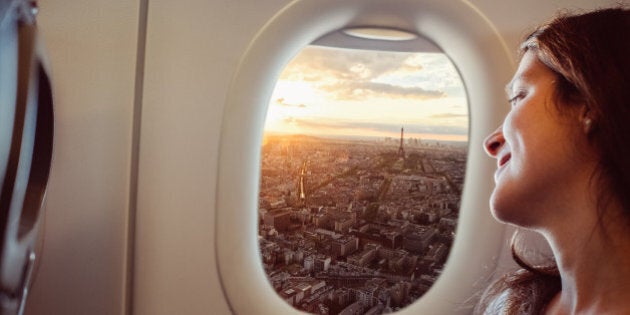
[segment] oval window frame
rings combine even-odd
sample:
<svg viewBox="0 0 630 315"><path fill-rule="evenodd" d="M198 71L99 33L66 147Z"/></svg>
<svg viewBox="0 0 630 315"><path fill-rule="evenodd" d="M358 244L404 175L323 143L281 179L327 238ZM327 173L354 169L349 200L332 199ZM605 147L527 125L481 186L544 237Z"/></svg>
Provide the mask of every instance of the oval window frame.
<svg viewBox="0 0 630 315"><path fill-rule="evenodd" d="M504 98L503 83L508 81L515 66L504 42L494 27L480 11L466 1L460 2L394 0L387 1L369 0L349 0L342 2L331 0L308 1L298 0L289 4L275 15L259 32L245 51L229 88L222 123L218 169L216 211L216 252L219 275L228 304L235 314L277 314L297 311L278 296L268 282L260 261L257 236L257 210L262 136L268 103L277 79L287 63L304 47L326 34L345 28L370 26L397 29L419 34L438 45L458 69L467 92L469 108L469 149L459 220L455 240L443 272L431 288L422 298L402 310L398 314L426 312L441 314L468 314L474 302L469 302L482 290L486 280L491 276L504 241L505 227L494 220L488 209L488 200L494 185L491 175L495 167L494 161L483 156L481 144L484 138L500 124L509 107L492 106Z"/></svg>

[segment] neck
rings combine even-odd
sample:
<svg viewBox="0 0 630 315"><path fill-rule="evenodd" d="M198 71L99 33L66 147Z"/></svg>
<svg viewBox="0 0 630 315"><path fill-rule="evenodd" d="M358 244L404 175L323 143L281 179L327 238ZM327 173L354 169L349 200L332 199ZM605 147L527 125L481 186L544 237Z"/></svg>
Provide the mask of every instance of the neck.
<svg viewBox="0 0 630 315"><path fill-rule="evenodd" d="M618 213L618 215L605 215L600 219L597 211L592 208L588 211L577 212L570 222L566 222L543 232L550 244L554 253L562 281L562 291L550 305L550 314L597 314L616 313L620 310L630 310L630 242L630 231L626 226L628 221L620 213L619 207L611 207L606 213ZM580 214L590 214L595 216L590 218L580 217Z"/></svg>

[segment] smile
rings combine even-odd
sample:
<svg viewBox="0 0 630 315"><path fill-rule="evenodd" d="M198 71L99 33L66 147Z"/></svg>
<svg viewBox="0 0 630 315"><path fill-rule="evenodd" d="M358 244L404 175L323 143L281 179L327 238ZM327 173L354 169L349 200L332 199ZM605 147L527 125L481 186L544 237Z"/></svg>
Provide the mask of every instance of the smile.
<svg viewBox="0 0 630 315"><path fill-rule="evenodd" d="M497 160L497 170L495 171L494 178L495 183L499 182L498 181L498 179L501 173L505 168L504 167L509 161L511 157L511 154L509 153L502 156L502 157Z"/></svg>
<svg viewBox="0 0 630 315"><path fill-rule="evenodd" d="M512 154L508 153L504 155L499 159L498 160L498 165L496 165L500 168L504 165L510 160Z"/></svg>

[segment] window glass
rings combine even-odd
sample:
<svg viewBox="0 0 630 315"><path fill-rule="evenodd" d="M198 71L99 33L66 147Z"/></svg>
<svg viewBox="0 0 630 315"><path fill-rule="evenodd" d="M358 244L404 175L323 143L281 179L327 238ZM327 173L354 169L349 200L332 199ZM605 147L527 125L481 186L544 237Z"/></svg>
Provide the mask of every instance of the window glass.
<svg viewBox="0 0 630 315"><path fill-rule="evenodd" d="M335 48L311 45L305 48L283 70L270 100L263 139L259 205L259 237L261 260L269 280L278 295L295 308L317 314L338 314L343 312L381 314L403 308L422 296L440 275L454 239L466 164L468 131L468 110L465 89L455 67L443 53L381 51Z"/></svg>

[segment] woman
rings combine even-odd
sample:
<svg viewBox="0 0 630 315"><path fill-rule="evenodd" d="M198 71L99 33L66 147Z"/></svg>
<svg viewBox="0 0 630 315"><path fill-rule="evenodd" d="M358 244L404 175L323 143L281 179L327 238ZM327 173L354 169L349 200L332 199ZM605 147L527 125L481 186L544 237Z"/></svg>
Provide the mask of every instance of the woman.
<svg viewBox="0 0 630 315"><path fill-rule="evenodd" d="M507 89L511 110L500 127L485 140L486 153L497 159L496 184L490 202L493 215L500 221L542 233L551 246L555 261L548 266L531 266L513 250L516 262L524 268L500 279L486 291L476 311L487 314L630 314L630 39L627 34L630 29L630 11L626 8L612 8L576 15L558 17L529 35L521 46L521 62Z"/></svg>

